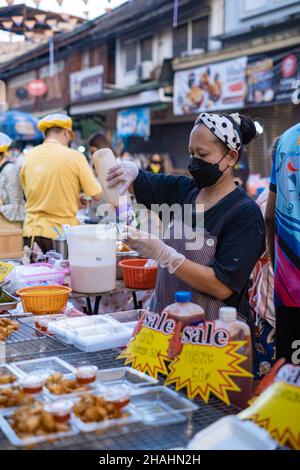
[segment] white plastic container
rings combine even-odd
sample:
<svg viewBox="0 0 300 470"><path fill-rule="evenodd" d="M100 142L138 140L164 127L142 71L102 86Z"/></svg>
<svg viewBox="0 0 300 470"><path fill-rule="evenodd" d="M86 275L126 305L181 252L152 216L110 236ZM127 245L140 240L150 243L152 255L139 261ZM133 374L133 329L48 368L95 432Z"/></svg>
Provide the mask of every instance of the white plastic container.
<svg viewBox="0 0 300 470"><path fill-rule="evenodd" d="M270 438L267 432L253 423L251 422L244 422L233 416L228 416L214 423L195 435L188 445L188 450L275 450L277 446L276 442Z"/></svg>
<svg viewBox="0 0 300 470"><path fill-rule="evenodd" d="M128 342L132 335L132 330L120 324L121 325L104 325L100 327L88 327L76 330L72 339L74 346L87 353L95 352L110 349L112 349L125 346Z"/></svg>
<svg viewBox="0 0 300 470"><path fill-rule="evenodd" d="M69 249L69 254L71 278L71 284L73 291L88 294L102 293L111 291L116 288L116 227L109 226L98 224L99 225L79 226L73 227L68 230L67 237Z"/></svg>

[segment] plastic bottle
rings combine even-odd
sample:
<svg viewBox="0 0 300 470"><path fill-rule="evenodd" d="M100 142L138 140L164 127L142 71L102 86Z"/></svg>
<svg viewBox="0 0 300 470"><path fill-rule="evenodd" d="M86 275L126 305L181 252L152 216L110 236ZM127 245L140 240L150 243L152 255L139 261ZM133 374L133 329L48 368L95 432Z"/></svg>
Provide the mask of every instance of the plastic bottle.
<svg viewBox="0 0 300 470"><path fill-rule="evenodd" d="M219 312L219 319L215 323L215 328L221 328L227 330L230 337L230 341L242 341L246 343L238 350L238 353L246 357L246 361L242 362L240 366L252 374L253 372L253 356L252 349L251 332L249 326L245 323L237 319L237 312L235 308L229 307L222 307ZM229 392L230 403L242 409L246 407L253 394L253 377L232 377L233 380L241 390L240 392Z"/></svg>
<svg viewBox="0 0 300 470"><path fill-rule="evenodd" d="M175 292L175 303L168 306L164 309L163 313L167 313L168 317L175 320L176 322L175 332L170 341L168 355L170 359L172 359L181 352L182 348L181 337L181 333L186 325L194 324L198 324L204 322L205 318L205 313L201 306L196 304L192 303L192 292Z"/></svg>

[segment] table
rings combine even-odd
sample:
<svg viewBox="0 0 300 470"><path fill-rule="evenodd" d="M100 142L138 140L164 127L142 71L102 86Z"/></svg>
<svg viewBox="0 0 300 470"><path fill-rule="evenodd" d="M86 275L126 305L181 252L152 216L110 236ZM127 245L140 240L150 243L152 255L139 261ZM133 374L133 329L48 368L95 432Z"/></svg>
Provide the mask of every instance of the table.
<svg viewBox="0 0 300 470"><path fill-rule="evenodd" d="M228 407L218 400L213 398L208 404L198 401L199 408L187 422L176 425L151 427L138 423L126 427L113 429L101 435L94 433L84 433L52 443L42 443L34 448L38 450L157 450L164 450L180 448L185 448L187 444L194 434L226 415L238 413L237 409L233 407ZM91 364L97 365L101 369L117 367L122 366L123 361L117 359L121 350L110 350L89 354L83 353L72 347L59 352L58 356L76 366ZM16 449L6 438L0 430L0 450L12 450ZM56 354L51 351L47 353L41 353L39 357L52 356ZM30 354L17 359L18 360L32 359L32 354ZM16 360L12 358L9 362Z"/></svg>
<svg viewBox="0 0 300 470"><path fill-rule="evenodd" d="M116 289L108 292L96 293L92 294L86 293L78 293L73 291L70 295L71 299L81 298L85 298L87 303L87 308L85 313L89 315L98 315L99 313L100 302L103 295L108 294L116 293L122 291L131 293L134 305L134 310L142 309L143 307L137 299L137 295L138 289L131 289L126 287L123 281L117 281ZM92 305L92 299L94 299L94 305Z"/></svg>

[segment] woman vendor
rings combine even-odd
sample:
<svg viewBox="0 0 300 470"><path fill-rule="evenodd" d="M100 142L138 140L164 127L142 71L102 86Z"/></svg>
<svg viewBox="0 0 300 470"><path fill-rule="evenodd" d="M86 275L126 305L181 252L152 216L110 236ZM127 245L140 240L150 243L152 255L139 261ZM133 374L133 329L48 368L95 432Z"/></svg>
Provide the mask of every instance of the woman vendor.
<svg viewBox="0 0 300 470"><path fill-rule="evenodd" d="M178 221L175 217L169 225L169 236L163 240L129 229L127 243L144 257L156 260L160 264L153 308L157 311L174 302L174 295L176 291L188 290L193 292L193 301L203 307L207 319L212 320L218 318L219 308L225 305L236 307L243 316L248 317L248 309L247 290L249 277L254 266L263 253L265 245L265 234L264 221L258 206L243 190L234 184L233 170L241 154L243 146L247 144L263 131L259 123L254 122L247 117L236 114L229 115L221 114L201 113L197 119L190 136L188 168L192 178L159 174L153 174L140 171L130 162L121 163L110 170L107 179L111 187L123 181L121 192L125 191L132 186L138 203L143 204L150 210L153 204L164 204L172 205L178 203L182 206L189 205L193 208L194 215L191 228L186 226L184 218ZM188 249L191 236L189 229L196 235L202 235L202 247L195 249ZM181 240L174 236L179 223L183 227ZM204 217L204 227L197 227L200 212Z"/></svg>

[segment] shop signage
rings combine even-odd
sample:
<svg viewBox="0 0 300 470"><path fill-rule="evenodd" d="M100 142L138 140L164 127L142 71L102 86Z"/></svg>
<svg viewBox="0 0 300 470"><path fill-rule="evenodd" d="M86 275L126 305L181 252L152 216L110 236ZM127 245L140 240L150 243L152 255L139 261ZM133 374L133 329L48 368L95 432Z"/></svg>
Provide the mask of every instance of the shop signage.
<svg viewBox="0 0 300 470"><path fill-rule="evenodd" d="M95 99L101 97L103 93L103 80L104 69L103 64L95 67L71 74L70 77L70 90L71 102L74 103Z"/></svg>
<svg viewBox="0 0 300 470"><path fill-rule="evenodd" d="M248 63L246 75L247 77L247 90L246 105L260 106L272 104L292 102L293 95L296 89L299 88L298 81L300 77L300 48L293 50L289 50L279 51L267 54L254 56L248 58Z"/></svg>
<svg viewBox="0 0 300 470"><path fill-rule="evenodd" d="M172 341L176 351L177 344L174 338L176 331L176 321L167 318L167 314L160 315L148 312L140 321L133 337L119 357L125 359L125 364L131 366L156 378L159 373L166 376L165 385L175 385L176 390L186 389L188 397L193 400L197 395L206 403L212 394L227 404L230 404L229 392L239 392L240 388L235 382L234 377L251 377L250 373L243 369L242 364L247 358L237 352L243 347L244 342L230 340L228 332L222 329L215 328L215 322L207 322L202 326L186 326L181 333L180 340L181 345L174 359L170 353Z"/></svg>
<svg viewBox="0 0 300 470"><path fill-rule="evenodd" d="M34 97L39 97L43 96L47 93L48 89L47 85L46 84L43 80L37 79L36 80L32 80L29 84L27 88L29 94Z"/></svg>
<svg viewBox="0 0 300 470"><path fill-rule="evenodd" d="M137 136L145 138L149 137L150 133L151 115L149 107L138 107L119 111L117 118L117 132L119 137L124 138L132 136Z"/></svg>
<svg viewBox="0 0 300 470"><path fill-rule="evenodd" d="M192 69L176 72L174 80L174 115L180 115L198 113L202 111L225 110L243 107L246 93L246 75L247 57L241 57L236 59L226 61L202 66Z"/></svg>

